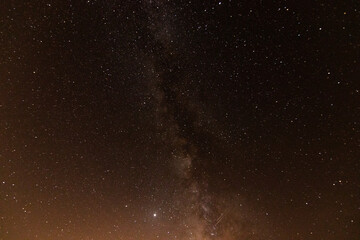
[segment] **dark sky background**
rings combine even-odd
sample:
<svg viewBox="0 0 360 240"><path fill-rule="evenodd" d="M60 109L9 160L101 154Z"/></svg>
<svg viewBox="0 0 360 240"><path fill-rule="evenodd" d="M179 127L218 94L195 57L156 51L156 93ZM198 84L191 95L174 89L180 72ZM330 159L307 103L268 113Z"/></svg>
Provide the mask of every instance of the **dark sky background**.
<svg viewBox="0 0 360 240"><path fill-rule="evenodd" d="M0 240L233 240L357 240L360 234L360 4L356 1L247 1L225 0L221 1L109 0L60 0L56 1L4 0L0 5Z"/></svg>

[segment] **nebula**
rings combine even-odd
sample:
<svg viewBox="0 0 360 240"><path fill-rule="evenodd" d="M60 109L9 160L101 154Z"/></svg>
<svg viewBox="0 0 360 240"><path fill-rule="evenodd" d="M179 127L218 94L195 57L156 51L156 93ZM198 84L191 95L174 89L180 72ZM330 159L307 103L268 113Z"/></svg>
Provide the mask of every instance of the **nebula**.
<svg viewBox="0 0 360 240"><path fill-rule="evenodd" d="M0 6L0 240L273 240L321 240L356 239L360 236L359 145L359 53L360 6L351 1L313 2L266 1L122 0L52 1L6 0Z"/></svg>

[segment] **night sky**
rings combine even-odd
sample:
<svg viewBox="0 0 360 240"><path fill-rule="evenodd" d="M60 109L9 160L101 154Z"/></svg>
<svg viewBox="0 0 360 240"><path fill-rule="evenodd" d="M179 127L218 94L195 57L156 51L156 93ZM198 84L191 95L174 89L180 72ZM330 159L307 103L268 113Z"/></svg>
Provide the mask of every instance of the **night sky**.
<svg viewBox="0 0 360 240"><path fill-rule="evenodd" d="M219 1L113 0L3 0L0 5L0 240L310 240L358 240L360 236L360 1L274 1L260 0L250 1L228 0Z"/></svg>

